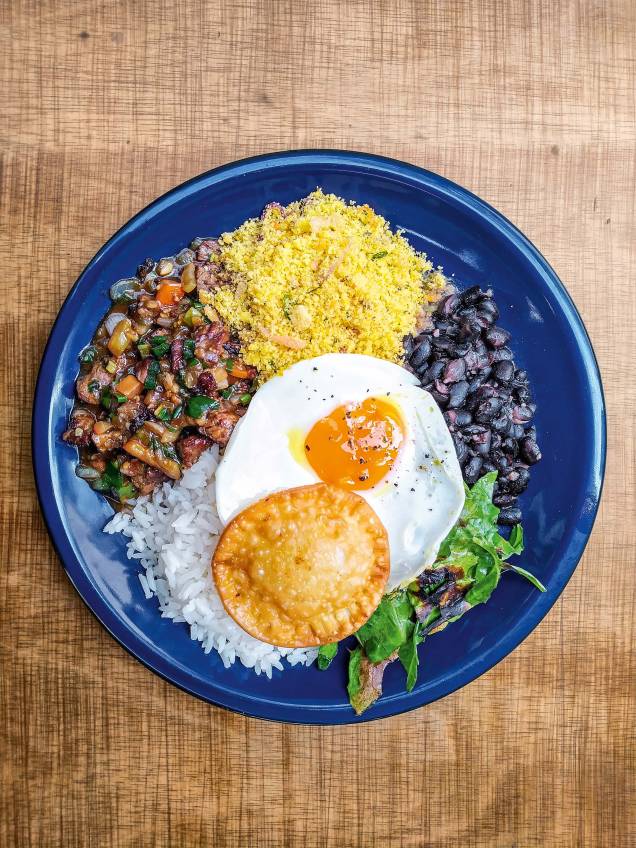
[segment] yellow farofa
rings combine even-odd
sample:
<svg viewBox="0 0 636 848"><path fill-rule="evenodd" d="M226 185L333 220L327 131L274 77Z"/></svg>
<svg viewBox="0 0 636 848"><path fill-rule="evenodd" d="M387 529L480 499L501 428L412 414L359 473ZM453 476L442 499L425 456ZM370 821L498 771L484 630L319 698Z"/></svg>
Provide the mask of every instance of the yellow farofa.
<svg viewBox="0 0 636 848"><path fill-rule="evenodd" d="M362 353L394 361L402 359L402 338L413 331L422 306L437 300L446 282L440 271L434 269L425 254L416 252L399 232L393 234L386 221L367 205L355 205L318 189L304 199L283 208L275 204L268 207L259 219L250 219L233 232L221 235L221 261L234 282L215 291L209 299L223 320L239 332L244 360L258 369L261 381L280 373L295 362L330 352Z"/></svg>

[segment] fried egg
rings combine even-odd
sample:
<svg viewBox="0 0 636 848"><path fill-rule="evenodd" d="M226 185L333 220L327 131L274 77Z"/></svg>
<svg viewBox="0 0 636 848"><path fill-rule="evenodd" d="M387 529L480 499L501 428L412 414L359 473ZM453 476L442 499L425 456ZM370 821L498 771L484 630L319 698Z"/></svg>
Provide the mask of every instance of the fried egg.
<svg viewBox="0 0 636 848"><path fill-rule="evenodd" d="M456 522L464 504L464 486L452 439L440 410L431 395L420 387L415 376L400 366L381 359L359 354L329 354L295 363L280 376L273 377L257 390L244 417L239 421L226 448L216 475L217 510L224 524L254 502L274 492L323 481L360 494L376 512L389 535L390 569L387 591L406 584L435 560L440 544Z"/></svg>

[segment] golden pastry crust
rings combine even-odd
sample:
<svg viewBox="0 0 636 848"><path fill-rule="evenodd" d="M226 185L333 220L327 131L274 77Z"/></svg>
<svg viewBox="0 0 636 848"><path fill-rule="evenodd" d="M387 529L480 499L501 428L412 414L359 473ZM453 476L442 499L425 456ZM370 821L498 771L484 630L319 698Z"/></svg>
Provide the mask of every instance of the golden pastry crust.
<svg viewBox="0 0 636 848"><path fill-rule="evenodd" d="M389 548L387 532L375 512L361 496L325 483L320 483L275 493L249 506L229 523L218 544L212 562L214 580L225 608L243 629L260 640L282 647L310 647L337 641L355 632L366 622L381 600L390 570Z"/></svg>

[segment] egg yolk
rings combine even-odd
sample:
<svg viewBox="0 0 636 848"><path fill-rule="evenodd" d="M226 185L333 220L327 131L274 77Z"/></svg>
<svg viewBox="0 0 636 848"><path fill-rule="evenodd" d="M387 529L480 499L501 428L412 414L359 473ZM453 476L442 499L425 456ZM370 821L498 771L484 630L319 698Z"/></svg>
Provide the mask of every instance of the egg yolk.
<svg viewBox="0 0 636 848"><path fill-rule="evenodd" d="M359 403L350 403L338 407L325 417L315 423L305 439L305 455L310 465L321 480L348 490L367 490L378 484L390 471L397 457L404 435L404 425L398 409L390 401L380 398L368 398Z"/></svg>

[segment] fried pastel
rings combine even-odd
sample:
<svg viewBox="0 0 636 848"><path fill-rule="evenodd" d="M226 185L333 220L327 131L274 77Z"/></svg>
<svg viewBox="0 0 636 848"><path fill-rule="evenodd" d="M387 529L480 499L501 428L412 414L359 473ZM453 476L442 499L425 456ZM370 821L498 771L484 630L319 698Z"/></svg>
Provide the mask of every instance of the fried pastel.
<svg viewBox="0 0 636 848"><path fill-rule="evenodd" d="M257 501L236 516L227 526L216 549L212 564L213 574L220 597L227 611L243 629L258 639L282 647L310 647L337 641L358 630L376 609L383 595L390 565L387 533L376 513L360 495L324 483L284 490Z"/></svg>

